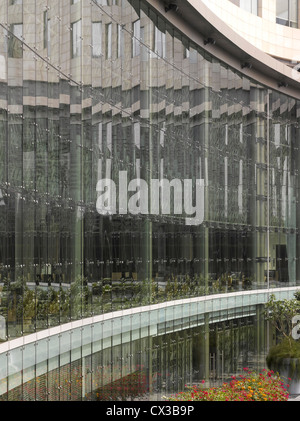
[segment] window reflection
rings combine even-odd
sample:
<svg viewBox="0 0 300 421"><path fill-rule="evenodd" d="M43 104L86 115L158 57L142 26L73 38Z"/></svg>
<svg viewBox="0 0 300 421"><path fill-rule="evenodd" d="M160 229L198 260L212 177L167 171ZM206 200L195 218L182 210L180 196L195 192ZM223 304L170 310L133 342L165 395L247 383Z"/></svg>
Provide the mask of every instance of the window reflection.
<svg viewBox="0 0 300 421"><path fill-rule="evenodd" d="M71 53L72 51L72 58L77 57L79 57L81 54L81 20L78 21L73 23L72 22L71 30L71 34L72 48Z"/></svg>
<svg viewBox="0 0 300 421"><path fill-rule="evenodd" d="M21 24L14 24L10 25L10 30L11 34L9 38L8 47L8 51L9 57L14 58L22 58L23 54L22 41L21 42L23 31L23 25Z"/></svg>
<svg viewBox="0 0 300 421"><path fill-rule="evenodd" d="M289 26L297 28L298 26L298 1L296 0L277 0L276 3L276 22L282 25Z"/></svg>
<svg viewBox="0 0 300 421"><path fill-rule="evenodd" d="M146 7L144 2L84 2L81 7L67 7L72 11L67 24L57 18L60 14L59 2L53 2L50 10L41 9L36 19L40 25L30 26L34 37L23 36L23 22L29 18L24 8L9 8L11 27L4 29L1 81L0 172L0 338L4 340L98 314L188 297L297 284L299 272L296 247L298 233L297 210L299 101L264 87L214 58ZM117 184L120 171L127 176L124 192L132 179L143 179L149 186L152 180L204 180L204 219L200 226L187 226L181 214L163 212L162 207L154 212L129 214L127 201L116 201L117 215L100 215L96 209L98 180L113 179ZM174 209L175 195L170 187L170 209ZM270 119L265 114L267 99L271 110Z"/></svg>
<svg viewBox="0 0 300 421"><path fill-rule="evenodd" d="M71 353L64 352L70 340L70 332L62 332L60 336L28 344L23 347L12 350L1 358L0 401L10 400L15 401L73 401L88 400L92 401L129 400L160 400L167 394L182 392L188 385L210 380L212 386L220 385L235 373L242 373L245 366L251 366L251 369L261 370L266 348L266 340L261 340L258 344L256 339L259 334L263 339L264 323L260 306L253 305L221 310L222 306L216 299L213 304L214 311L206 314L201 313L191 317L191 308L167 310L152 318L150 333L156 332L155 336L149 335L149 331L142 328L139 335L120 338L119 332L109 334L115 336L113 341L102 341L99 350L91 346L93 338L85 334ZM59 357L50 352L59 340L63 348ZM141 315L146 327L151 317L151 312ZM204 332L209 341L203 341ZM9 373L5 370L8 363ZM228 311L232 319L228 320ZM19 359L19 364L14 364Z"/></svg>
<svg viewBox="0 0 300 421"><path fill-rule="evenodd" d="M93 22L92 25L92 53L93 57L100 57L102 53L102 23L100 22Z"/></svg>

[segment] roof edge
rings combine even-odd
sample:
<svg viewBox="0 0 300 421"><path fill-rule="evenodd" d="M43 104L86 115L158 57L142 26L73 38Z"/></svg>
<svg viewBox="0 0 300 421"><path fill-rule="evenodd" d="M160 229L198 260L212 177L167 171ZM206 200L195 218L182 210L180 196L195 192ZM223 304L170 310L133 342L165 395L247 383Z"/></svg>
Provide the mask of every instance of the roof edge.
<svg viewBox="0 0 300 421"><path fill-rule="evenodd" d="M225 23L200 0L146 0L152 8L153 8L181 32L198 45L205 51L209 52L211 55L224 62L246 76L272 89L300 100L300 73L272 57L256 47L237 33ZM207 40L213 40L213 42L207 42ZM175 6L170 8L170 4Z"/></svg>

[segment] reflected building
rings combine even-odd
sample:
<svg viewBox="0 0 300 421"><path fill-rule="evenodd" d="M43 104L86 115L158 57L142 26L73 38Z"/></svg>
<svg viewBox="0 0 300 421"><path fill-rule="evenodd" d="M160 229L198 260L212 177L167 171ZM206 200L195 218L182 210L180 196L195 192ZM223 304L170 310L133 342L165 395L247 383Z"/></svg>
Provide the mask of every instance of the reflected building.
<svg viewBox="0 0 300 421"><path fill-rule="evenodd" d="M262 358L269 340L262 314L263 301L247 305L247 296L255 297L256 291L295 291L299 282L299 236L298 223L300 86L293 66L264 48L265 53L239 36L202 2L179 0L170 9L170 2L134 0L2 0L0 7L0 332L3 349L14 341L29 337L36 343L47 331L74 323L103 322L115 313L141 309L147 320L156 308L167 309L170 303L214 297L214 306L198 313L166 318L159 332L159 322L137 322L138 336L133 327L114 340L114 334L101 336L101 346L82 355L83 337L73 347L81 350L75 357L71 347L63 364L54 362L48 347L47 370L40 359L28 365L28 376L22 377L22 363L17 361L1 374L1 397L10 400L82 399L113 398L118 382L127 380L151 398L179 390L188 382L225 378L249 363L250 353L254 367L263 367ZM60 393L55 385L66 379L78 380L78 389ZM244 304L237 301L225 311L218 303L226 296L244 298ZM255 6L246 12L241 4L241 13L251 13L257 19L261 9ZM44 384L41 394L36 389L37 378ZM293 31L294 17L288 18Z"/></svg>

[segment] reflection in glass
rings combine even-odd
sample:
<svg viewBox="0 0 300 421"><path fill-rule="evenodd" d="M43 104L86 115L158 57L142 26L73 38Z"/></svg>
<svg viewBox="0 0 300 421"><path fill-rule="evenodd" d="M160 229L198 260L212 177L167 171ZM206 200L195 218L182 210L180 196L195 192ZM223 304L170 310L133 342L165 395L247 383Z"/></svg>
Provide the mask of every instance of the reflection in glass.
<svg viewBox="0 0 300 421"><path fill-rule="evenodd" d="M298 26L298 1L296 0L277 0L276 3L276 22L282 25L289 26L297 28Z"/></svg>
<svg viewBox="0 0 300 421"><path fill-rule="evenodd" d="M68 24L56 18L61 13L59 0L53 0L50 10L40 10L35 24L31 25L32 39L27 34L21 39L25 25L32 17L25 8L8 7L10 27L3 29L5 36L0 39L3 67L1 71L0 172L0 301L1 340L17 337L87 317L135 307L206 295L297 285L299 278L299 263L297 256L298 217L297 212L299 103L296 99L266 88L213 57L148 8L145 2L81 2L82 7L69 5ZM97 188L99 181L109 179L115 183L117 195L115 202L116 214L100 214L95 206L101 193ZM203 187L203 222L198 225L187 225L185 212L177 213L174 209L190 210L195 208L198 179ZM136 179L150 188L153 180L160 182L157 196L149 194L148 208L137 199L137 191L130 190ZM174 186L183 188L192 185L192 194L174 195ZM170 211L153 200L168 197ZM51 37L51 60L44 56ZM133 333L139 338L139 320ZM3 8L0 13L3 21L8 21ZM271 112L266 115L267 103ZM130 212L130 203L136 212Z"/></svg>
<svg viewBox="0 0 300 421"><path fill-rule="evenodd" d="M14 58L22 58L23 54L22 41L21 41L23 33L23 25L21 24L12 24L11 26L10 24L10 29L11 35L9 36L8 49L8 53L9 57Z"/></svg>

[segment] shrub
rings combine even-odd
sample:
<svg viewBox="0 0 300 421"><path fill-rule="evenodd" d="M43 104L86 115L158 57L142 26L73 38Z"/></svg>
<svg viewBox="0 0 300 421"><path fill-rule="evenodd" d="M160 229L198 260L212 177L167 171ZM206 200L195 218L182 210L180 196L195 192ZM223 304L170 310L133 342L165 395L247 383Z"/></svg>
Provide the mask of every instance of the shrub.
<svg viewBox="0 0 300 421"><path fill-rule="evenodd" d="M284 338L280 343L270 348L269 352L266 359L267 364L268 368L274 370L281 372L284 366L286 368L289 376L293 377L296 376L298 380L300 377L300 365L299 361L300 357L300 342L293 339Z"/></svg>
<svg viewBox="0 0 300 421"><path fill-rule="evenodd" d="M196 386L190 387L185 391L164 399L171 401L287 401L289 396L287 389L289 385L285 386L284 383L279 376L272 371L263 370L260 374L252 372L245 368L245 374L238 377L232 376L232 380L228 383L223 383L223 385L219 387L214 387L206 389Z"/></svg>

